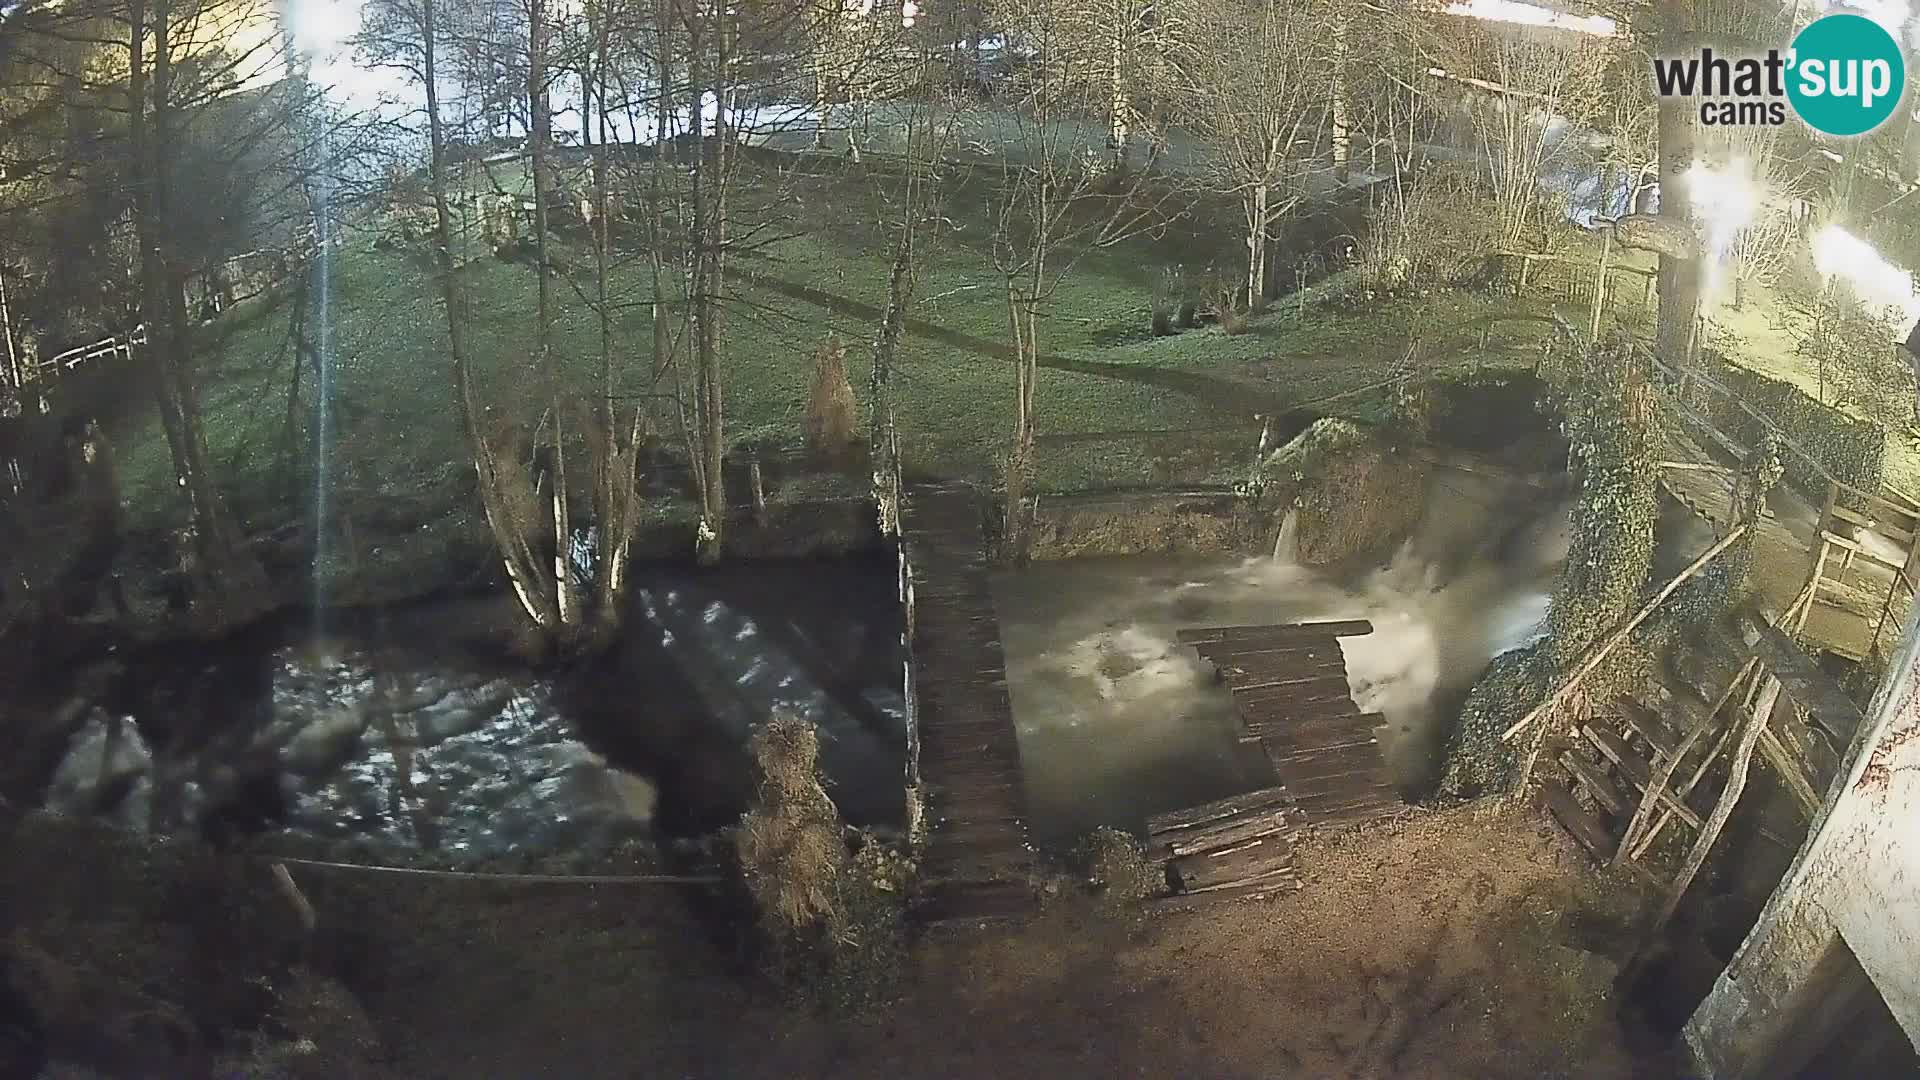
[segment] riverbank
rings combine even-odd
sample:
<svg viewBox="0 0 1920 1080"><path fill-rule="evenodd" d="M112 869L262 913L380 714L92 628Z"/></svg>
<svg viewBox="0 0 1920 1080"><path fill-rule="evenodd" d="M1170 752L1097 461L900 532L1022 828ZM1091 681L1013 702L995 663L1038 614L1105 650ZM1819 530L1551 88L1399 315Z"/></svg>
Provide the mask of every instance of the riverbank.
<svg viewBox="0 0 1920 1080"><path fill-rule="evenodd" d="M1105 915L1067 883L1034 921L985 931L952 931L920 941L907 962L901 997L867 1018L834 1017L777 996L741 964L736 940L706 916L712 903L696 888L653 885L546 885L295 870L318 927L304 946L296 915L264 866L234 866L215 880L206 864L66 824L14 822L4 854L8 899L8 982L16 988L0 1030L22 1025L21 999L45 1003L46 983L20 984L24 956L65 984L121 994L125 1004L59 1036L67 1077L119 1076L74 1040L84 1035L180 1078L202 1063L257 1077L623 1077L635 1075L889 1078L980 1075L1016 1062L1040 1075L1292 1075L1653 1078L1675 1075L1666 1054L1617 1020L1609 988L1637 894L1595 873L1550 822L1470 809L1413 814L1404 821L1313 839L1303 891L1271 901L1201 911Z"/></svg>

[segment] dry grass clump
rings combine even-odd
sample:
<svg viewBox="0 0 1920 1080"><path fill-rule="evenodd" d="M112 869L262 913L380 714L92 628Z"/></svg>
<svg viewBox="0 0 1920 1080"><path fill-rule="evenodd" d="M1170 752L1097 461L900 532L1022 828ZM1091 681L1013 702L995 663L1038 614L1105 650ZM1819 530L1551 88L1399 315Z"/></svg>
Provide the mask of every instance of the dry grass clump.
<svg viewBox="0 0 1920 1080"><path fill-rule="evenodd" d="M808 449L826 458L837 458L846 454L853 444L858 418L856 401L847 371L845 346L832 334L816 350L814 369L809 388L805 420L805 434Z"/></svg>
<svg viewBox="0 0 1920 1080"><path fill-rule="evenodd" d="M752 750L760 777L756 805L743 819L736 836L737 854L765 934L770 971L776 980L838 1012L869 1010L893 996L905 955L904 904L913 873L912 864L888 846L862 833L851 856L839 816L819 779L817 732L811 723L791 715L776 715L753 737Z"/></svg>
<svg viewBox="0 0 1920 1080"><path fill-rule="evenodd" d="M1166 871L1161 865L1148 859L1143 848L1130 833L1102 826L1083 842L1080 850L1089 882L1105 904L1115 907L1127 905L1156 896L1166 891Z"/></svg>
<svg viewBox="0 0 1920 1080"><path fill-rule="evenodd" d="M1223 333L1232 336L1243 335L1251 331L1250 312L1239 310L1236 304L1235 290L1230 289L1222 289L1218 305L1219 317L1219 325Z"/></svg>
<svg viewBox="0 0 1920 1080"><path fill-rule="evenodd" d="M749 889L767 929L781 936L790 936L827 925L837 914L840 885L848 860L839 814L819 781L817 732L809 721L790 715L775 715L754 735L751 748L760 776L755 807L743 817L736 839L738 857Z"/></svg>

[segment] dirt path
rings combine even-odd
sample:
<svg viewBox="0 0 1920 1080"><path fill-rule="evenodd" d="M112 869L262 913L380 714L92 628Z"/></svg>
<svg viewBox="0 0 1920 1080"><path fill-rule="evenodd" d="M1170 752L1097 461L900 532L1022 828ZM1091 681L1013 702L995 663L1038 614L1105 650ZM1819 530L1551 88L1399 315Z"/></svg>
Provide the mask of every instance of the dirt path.
<svg viewBox="0 0 1920 1080"><path fill-rule="evenodd" d="M281 969L293 940L289 909L262 865L216 861L82 826L38 825L0 836L0 982L25 1002L0 994L0 1076L37 1010L62 1077L459 1078L787 1077L884 1078L1019 1076L1341 1077L1612 1078L1676 1076L1661 1047L1636 1045L1616 1021L1611 987L1636 893L1599 877L1542 817L1471 810L1429 813L1302 846L1303 891L1274 901L1188 912L1106 915L1079 895L1060 897L1024 926L942 933L913 950L900 1000L857 1022L779 1000L732 949L709 895L657 886L510 883L300 871L322 929L298 967ZM252 1059L236 1023L279 1032L270 1058ZM226 1063L218 1074L177 1055L194 1044Z"/></svg>
<svg viewBox="0 0 1920 1080"><path fill-rule="evenodd" d="M1021 929L955 933L921 943L904 998L872 1023L842 1024L759 1000L737 979L681 956L688 930L597 899L553 897L449 910L391 957L388 977L363 999L399 1054L398 1073L409 1077L658 1076L912 1077L1161 1075L1207 1077L1618 1077L1671 1075L1658 1055L1635 1054L1615 1020L1609 993L1615 962L1577 947L1625 921L1563 837L1537 818L1470 811L1430 815L1317 844L1302 853L1306 889L1274 903L1113 919L1073 900Z"/></svg>

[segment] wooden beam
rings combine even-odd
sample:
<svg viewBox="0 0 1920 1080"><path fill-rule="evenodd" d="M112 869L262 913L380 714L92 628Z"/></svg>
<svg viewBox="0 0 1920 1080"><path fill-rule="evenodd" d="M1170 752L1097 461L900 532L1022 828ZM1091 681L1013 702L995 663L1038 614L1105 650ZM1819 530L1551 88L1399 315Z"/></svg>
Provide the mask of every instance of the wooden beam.
<svg viewBox="0 0 1920 1080"><path fill-rule="evenodd" d="M1189 628L1176 630L1176 638L1180 643L1193 645L1254 639L1296 640L1305 645L1317 639L1367 635L1374 630L1369 620L1331 620L1305 623Z"/></svg>
<svg viewBox="0 0 1920 1080"><path fill-rule="evenodd" d="M1671 461L1656 462L1656 468L1663 470L1676 471L1704 471L1725 474L1729 474L1736 471L1730 467L1707 463Z"/></svg>
<svg viewBox="0 0 1920 1080"><path fill-rule="evenodd" d="M1593 670L1679 586L1748 531L1749 526L1743 524L1736 527L1676 576L1622 627L1599 645L1557 691L1501 734L1502 741L1510 741L1541 715L1565 701L1578 686L1581 680Z"/></svg>
<svg viewBox="0 0 1920 1080"><path fill-rule="evenodd" d="M1800 766L1797 756L1770 727L1763 727L1760 738L1760 750L1763 756L1779 776L1784 785L1809 815L1818 810L1822 801Z"/></svg>
<svg viewBox="0 0 1920 1080"><path fill-rule="evenodd" d="M1750 658L1722 693L1704 722L1693 727L1685 736L1676 750L1664 758L1655 772L1649 790L1638 806L1613 856L1613 864L1617 866L1624 862L1642 834L1650 825L1659 802L1653 790L1666 791L1681 761L1717 716L1739 687L1749 679L1758 666L1758 658Z"/></svg>
<svg viewBox="0 0 1920 1080"><path fill-rule="evenodd" d="M1839 745L1847 745L1864 721L1858 706L1785 634L1775 627L1762 626L1753 647L1762 664L1782 685L1785 694L1808 713L1810 723L1817 725L1839 740Z"/></svg>
<svg viewBox="0 0 1920 1080"><path fill-rule="evenodd" d="M1742 733L1734 755L1727 784L1716 801L1714 808L1696 839L1657 917L1649 928L1647 936L1650 941L1657 938L1702 866L1744 791L1754 751L1779 694L1779 681L1768 675L1758 701L1744 720Z"/></svg>
<svg viewBox="0 0 1920 1080"><path fill-rule="evenodd" d="M1217 820L1273 807L1283 807L1291 800L1284 786L1275 786L1244 793L1201 805L1179 809L1151 817L1148 821L1149 835L1153 836L1190 829Z"/></svg>

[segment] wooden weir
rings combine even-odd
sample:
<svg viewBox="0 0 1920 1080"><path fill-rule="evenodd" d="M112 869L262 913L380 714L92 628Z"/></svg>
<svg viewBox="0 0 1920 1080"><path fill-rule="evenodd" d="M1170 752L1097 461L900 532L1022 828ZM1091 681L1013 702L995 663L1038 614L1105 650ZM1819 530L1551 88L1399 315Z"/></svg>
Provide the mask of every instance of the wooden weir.
<svg viewBox="0 0 1920 1080"><path fill-rule="evenodd" d="M1149 820L1149 856L1165 861L1182 897L1252 897L1298 886L1293 860L1294 834L1301 827L1374 818L1394 813L1403 805L1390 779L1375 731L1382 717L1361 711L1351 697L1339 638L1372 633L1370 621L1354 620L1298 624L1181 629L1177 637L1214 664L1229 688L1245 732L1241 741L1261 746L1277 783L1212 803L1159 815Z"/></svg>
<svg viewBox="0 0 1920 1080"><path fill-rule="evenodd" d="M932 922L1020 915L1032 909L1031 860L1022 822L1023 783L997 619L990 594L982 506L971 489L962 485L917 485L907 489L900 511L902 586L908 621L909 768L922 794L927 840L921 852L923 890L914 907L921 918Z"/></svg>

